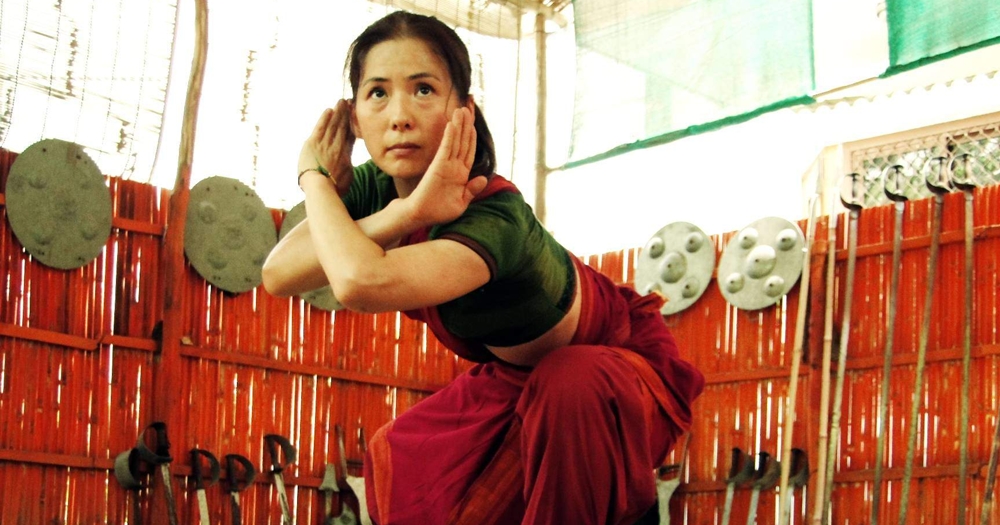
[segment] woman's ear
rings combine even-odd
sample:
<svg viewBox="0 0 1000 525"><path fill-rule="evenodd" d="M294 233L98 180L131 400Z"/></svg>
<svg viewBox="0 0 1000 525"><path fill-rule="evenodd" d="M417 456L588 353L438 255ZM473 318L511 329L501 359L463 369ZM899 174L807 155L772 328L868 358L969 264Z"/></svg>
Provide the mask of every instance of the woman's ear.
<svg viewBox="0 0 1000 525"><path fill-rule="evenodd" d="M474 114L475 114L475 105L474 96L470 93L467 98L467 101L465 105L468 110Z"/></svg>
<svg viewBox="0 0 1000 525"><path fill-rule="evenodd" d="M355 102L354 99L349 99L348 102L350 109L350 122L351 130L355 137L363 140L363 137L361 135L359 123L357 118Z"/></svg>

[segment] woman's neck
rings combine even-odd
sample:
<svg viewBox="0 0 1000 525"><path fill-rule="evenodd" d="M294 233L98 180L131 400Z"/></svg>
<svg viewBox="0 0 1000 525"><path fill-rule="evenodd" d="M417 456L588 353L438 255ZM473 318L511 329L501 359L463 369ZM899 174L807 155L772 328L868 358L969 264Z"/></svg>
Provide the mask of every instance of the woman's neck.
<svg viewBox="0 0 1000 525"><path fill-rule="evenodd" d="M420 177L400 179L402 178L393 178L394 185L396 189L398 197L403 198L407 197L412 193L419 183L422 177Z"/></svg>

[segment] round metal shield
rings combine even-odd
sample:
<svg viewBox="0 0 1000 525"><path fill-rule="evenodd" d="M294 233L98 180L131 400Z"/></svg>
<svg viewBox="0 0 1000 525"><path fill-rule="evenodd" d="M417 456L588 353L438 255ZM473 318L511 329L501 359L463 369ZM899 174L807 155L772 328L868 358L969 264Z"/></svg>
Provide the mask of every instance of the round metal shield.
<svg viewBox="0 0 1000 525"><path fill-rule="evenodd" d="M679 312L689 307L702 295L711 279L715 263L715 246L709 237L698 227L686 222L677 222L666 225L654 234L641 251L636 267L635 287L638 292L644 295L655 292L665 297L667 301L661 309L661 314L668 315Z"/></svg>
<svg viewBox="0 0 1000 525"><path fill-rule="evenodd" d="M325 286L299 295L300 297L313 306L328 311L335 311L344 309L343 305L338 301L334 295L330 286ZM293 207L285 216L279 234L279 240L283 238L289 231L306 217L305 203L304 201Z"/></svg>
<svg viewBox="0 0 1000 525"><path fill-rule="evenodd" d="M723 295L732 305L744 310L757 310L774 304L792 288L800 276L805 255L804 250L805 240L800 229L795 223L776 217L767 217L756 221L739 231L729 242L721 256L717 274L717 281Z"/></svg>
<svg viewBox="0 0 1000 525"><path fill-rule="evenodd" d="M57 139L44 139L30 146L18 156L11 167L6 187L6 202L7 214L11 227L19 242L36 260L48 266L60 269L72 269L81 267L89 263L100 254L107 242L112 227L112 205L110 192L97 166L80 145Z"/></svg>
<svg viewBox="0 0 1000 525"><path fill-rule="evenodd" d="M277 234L272 216L261 200L251 188L234 179L216 176L202 180L191 189L185 229L185 254L197 272L210 283L223 290L234 293L240 293L253 289L262 282L261 269L266 258L277 242Z"/></svg>

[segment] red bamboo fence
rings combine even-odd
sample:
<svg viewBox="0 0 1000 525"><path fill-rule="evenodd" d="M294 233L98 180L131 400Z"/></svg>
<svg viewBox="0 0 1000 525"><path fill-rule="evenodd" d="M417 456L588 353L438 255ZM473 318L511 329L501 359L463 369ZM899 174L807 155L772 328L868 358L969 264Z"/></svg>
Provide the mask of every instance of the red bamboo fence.
<svg viewBox="0 0 1000 525"><path fill-rule="evenodd" d="M167 192L142 184L109 177L114 213L113 231L102 254L85 267L65 272L35 263L10 231L1 197L14 153L0 151L0 273L3 283L0 305L0 523L132 523L132 502L138 497L144 522L166 523L151 502L165 497L162 479L144 473L145 486L137 494L123 489L113 475L114 457L134 446L138 435L152 421L166 422L171 446L173 487L182 524L199 521L188 450L198 447L220 457L237 453L250 459L262 473L240 497L244 523L281 523L263 436L278 433L293 442L299 458L283 472L296 524L322 524L323 498L318 490L326 464L340 462L333 428L340 423L346 430L346 454L354 474L360 475L362 431L368 435L470 366L452 355L420 324L396 314L365 315L317 310L301 300L273 298L260 288L236 296L216 289L187 266L184 275L179 369L164 370L175 361L158 359L165 284L162 274ZM969 524L982 504L998 399L1000 214L1000 190L993 188L975 190L975 277L970 421L959 421L963 325L963 196L947 195L936 293L909 511L910 523L944 523L956 520L960 425L969 425ZM729 306L714 284L691 308L667 318L687 357L706 373L707 388L695 405L695 419L681 485L669 507L675 523L714 524L721 515L732 447L779 456L799 285L777 305L750 313ZM866 523L870 512L875 438L892 243L892 207L862 210L841 433L834 480L833 523ZM887 429L889 433L882 522L898 514L910 408L930 237L930 200L907 204L900 294ZM824 307L831 300L840 320L846 263L845 221L838 221L835 297L825 297L826 221L820 220L813 252L804 359L797 366L800 376L793 446L807 450L813 469L816 462ZM631 282L639 249L587 257L585 261L621 284ZM206 490L213 523L230 521L229 497L220 484ZM792 523L804 523L811 514L813 479L793 500ZM758 523L777 522L778 497L773 490L761 494ZM737 490L731 523L745 522L750 491ZM157 409L156 394L171 389L179 405ZM720 253L733 233L713 237ZM175 378L176 384L153 386L164 377ZM283 215L275 211L276 229Z"/></svg>

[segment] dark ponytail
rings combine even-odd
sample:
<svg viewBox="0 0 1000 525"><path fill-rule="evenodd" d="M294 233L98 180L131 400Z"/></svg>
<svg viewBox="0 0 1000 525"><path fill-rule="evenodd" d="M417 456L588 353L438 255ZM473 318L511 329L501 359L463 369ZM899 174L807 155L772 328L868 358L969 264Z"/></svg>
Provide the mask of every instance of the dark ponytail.
<svg viewBox="0 0 1000 525"><path fill-rule="evenodd" d="M482 113L479 107L474 102L474 110L476 137L476 148L475 157L469 178L481 175L489 176L496 172L497 165L494 141L488 126Z"/></svg>
<svg viewBox="0 0 1000 525"><path fill-rule="evenodd" d="M436 18L397 10L377 21L364 30L350 46L345 67L351 84L353 96L357 97L362 67L368 53L375 45L390 40L409 37L421 39L442 58L448 69L460 103L464 105L468 100L471 83L471 67L468 50L455 31ZM497 166L495 148L491 132L479 107L474 104L475 127L477 135L476 154L469 177L494 174Z"/></svg>

